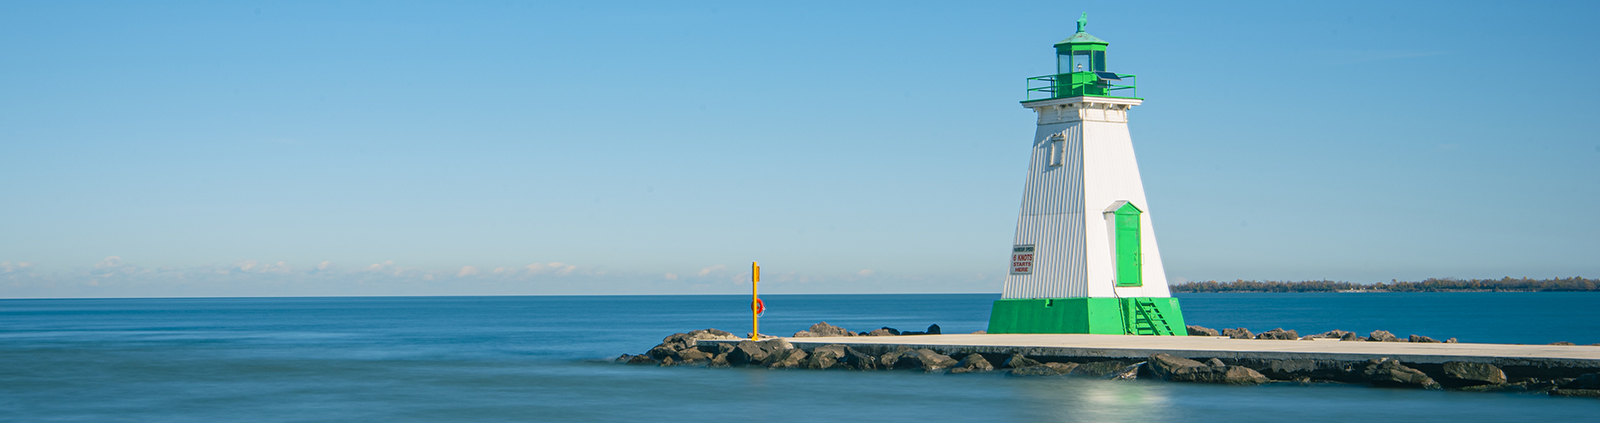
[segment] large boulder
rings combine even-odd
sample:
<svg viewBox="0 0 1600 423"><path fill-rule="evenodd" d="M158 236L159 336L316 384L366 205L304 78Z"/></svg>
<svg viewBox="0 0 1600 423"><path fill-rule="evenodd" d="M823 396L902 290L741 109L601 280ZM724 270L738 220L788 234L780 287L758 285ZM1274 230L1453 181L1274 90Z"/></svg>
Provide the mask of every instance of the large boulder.
<svg viewBox="0 0 1600 423"><path fill-rule="evenodd" d="M849 347L845 347L844 361L847 366L859 370L877 370L878 358L870 354L864 353Z"/></svg>
<svg viewBox="0 0 1600 423"><path fill-rule="evenodd" d="M723 353L715 355L708 364L708 367L715 368L724 368L732 366L728 359L728 353Z"/></svg>
<svg viewBox="0 0 1600 423"><path fill-rule="evenodd" d="M920 369L926 372L934 372L958 365L958 361L952 358L929 349L917 349L907 352L901 353L899 360L894 363L894 368L905 369Z"/></svg>
<svg viewBox="0 0 1600 423"><path fill-rule="evenodd" d="M1429 389L1438 389L1442 386L1424 373L1415 369L1403 365L1396 360L1387 358L1369 360L1362 372L1362 376L1370 383L1375 386L1390 387L1413 387Z"/></svg>
<svg viewBox="0 0 1600 423"><path fill-rule="evenodd" d="M654 359L659 360L673 356L677 354L679 349L674 348L665 342L654 347L648 352L645 354Z"/></svg>
<svg viewBox="0 0 1600 423"><path fill-rule="evenodd" d="M691 364L707 362L713 359L714 355L701 350L697 348L691 348L679 351L674 355L670 357L674 359L681 364Z"/></svg>
<svg viewBox="0 0 1600 423"><path fill-rule="evenodd" d="M886 327L882 327L884 328L877 329L867 332L862 333L861 335L868 336L897 336L901 334L899 330L892 328Z"/></svg>
<svg viewBox="0 0 1600 423"><path fill-rule="evenodd" d="M1004 360L1001 367L1008 368L1017 368L1037 366L1042 365L1042 363L1038 361L1030 359L1020 354L1014 354Z"/></svg>
<svg viewBox="0 0 1600 423"><path fill-rule="evenodd" d="M838 344L830 344L814 348L807 357L803 367L810 369L825 369L848 366L844 362L846 351L846 346Z"/></svg>
<svg viewBox="0 0 1600 423"><path fill-rule="evenodd" d="M1419 343L1439 343L1441 342L1429 337L1413 334L1408 337L1408 342Z"/></svg>
<svg viewBox="0 0 1600 423"><path fill-rule="evenodd" d="M1163 379L1169 379L1173 376L1185 371L1189 371L1193 368L1208 368L1204 363L1193 360L1162 353L1158 353L1151 356L1148 361L1150 371L1156 376Z"/></svg>
<svg viewBox="0 0 1600 423"><path fill-rule="evenodd" d="M1064 375L1071 373L1075 368L1079 366L1079 363L1069 362L1045 362L1044 366L1053 368Z"/></svg>
<svg viewBox="0 0 1600 423"><path fill-rule="evenodd" d="M1151 356L1148 365L1151 373L1164 380L1186 382L1215 383L1241 385L1253 385L1268 382L1268 378L1256 371L1247 367L1225 365L1218 359L1209 364L1167 354L1158 353Z"/></svg>
<svg viewBox="0 0 1600 423"><path fill-rule="evenodd" d="M909 346L897 346L893 351L883 354L878 357L878 364L880 368L887 370L896 368L899 360L903 358L905 354L909 354L913 351Z"/></svg>
<svg viewBox="0 0 1600 423"><path fill-rule="evenodd" d="M1401 342L1397 337L1388 331L1380 330L1375 330L1365 339L1370 342Z"/></svg>
<svg viewBox="0 0 1600 423"><path fill-rule="evenodd" d="M793 348L791 344L782 339L772 339L761 341L740 341L728 354L728 360L731 365L764 364L771 354Z"/></svg>
<svg viewBox="0 0 1600 423"><path fill-rule="evenodd" d="M1101 361L1095 362L1083 363L1073 369L1073 375L1078 375L1097 378L1109 378L1122 371L1128 367L1128 363L1119 361Z"/></svg>
<svg viewBox="0 0 1600 423"><path fill-rule="evenodd" d="M1227 366L1220 369L1221 373L1220 378L1213 377L1212 380L1205 380L1214 383L1221 383L1233 385L1256 385L1269 382L1269 379L1255 370L1246 367L1238 366Z"/></svg>
<svg viewBox="0 0 1600 423"><path fill-rule="evenodd" d="M1257 335L1254 339L1281 340L1297 340L1300 338L1298 333L1293 330L1284 330L1281 328L1276 328Z"/></svg>
<svg viewBox="0 0 1600 423"><path fill-rule="evenodd" d="M858 336L855 332L850 331L841 327L832 325L825 322L819 322L806 330L798 332L793 337L830 337L853 336Z"/></svg>
<svg viewBox="0 0 1600 423"><path fill-rule="evenodd" d="M808 354L804 350L797 348L792 348L773 352L763 363L768 369L792 369L802 367Z"/></svg>
<svg viewBox="0 0 1600 423"><path fill-rule="evenodd" d="M1493 364L1452 361L1442 364L1442 375L1437 381L1443 384L1455 387L1482 385L1499 385L1507 382L1504 372Z"/></svg>
<svg viewBox="0 0 1600 423"><path fill-rule="evenodd" d="M1195 325L1186 325L1188 336L1221 336L1217 330Z"/></svg>
<svg viewBox="0 0 1600 423"><path fill-rule="evenodd" d="M1222 336L1227 336L1233 339L1253 339L1253 334L1248 329L1240 327L1242 328L1228 329L1222 329Z"/></svg>
<svg viewBox="0 0 1600 423"><path fill-rule="evenodd" d="M694 345L693 337L686 333L675 333L664 338L657 348L664 348L670 350L681 350Z"/></svg>
<svg viewBox="0 0 1600 423"><path fill-rule="evenodd" d="M743 365L762 362L770 355L771 351L765 349L756 341L745 340L736 344L730 352L726 353L726 359L730 365Z"/></svg>
<svg viewBox="0 0 1600 423"><path fill-rule="evenodd" d="M996 368L980 354L973 353L965 356L950 370L950 373L955 374L992 371Z"/></svg>

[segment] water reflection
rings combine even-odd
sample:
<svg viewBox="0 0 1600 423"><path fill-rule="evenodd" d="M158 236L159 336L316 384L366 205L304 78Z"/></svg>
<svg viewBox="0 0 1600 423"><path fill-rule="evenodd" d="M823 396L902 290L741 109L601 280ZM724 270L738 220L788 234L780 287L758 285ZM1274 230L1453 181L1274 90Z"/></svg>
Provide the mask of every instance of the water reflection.
<svg viewBox="0 0 1600 423"><path fill-rule="evenodd" d="M1029 403L1040 404L1039 414L1048 421L1071 422L1136 422L1145 423L1169 420L1171 403L1169 385L1137 381L1116 381L1089 379L1047 379L1027 382L1018 389L1030 399Z"/></svg>

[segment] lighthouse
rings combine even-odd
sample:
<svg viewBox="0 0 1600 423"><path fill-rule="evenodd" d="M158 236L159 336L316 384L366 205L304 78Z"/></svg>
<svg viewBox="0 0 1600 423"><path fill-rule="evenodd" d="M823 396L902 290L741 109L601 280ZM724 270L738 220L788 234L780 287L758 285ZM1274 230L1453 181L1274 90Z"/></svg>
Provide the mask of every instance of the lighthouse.
<svg viewBox="0 0 1600 423"><path fill-rule="evenodd" d="M1037 128L1031 144L1031 157L1002 297L994 303L988 333L1069 333L1147 335L1187 335L1177 299L1170 296L1152 222L1153 207L1146 200L1128 126L1129 109L1143 103L1136 91L1136 76L1108 71L1107 42L1086 33L1087 13L1077 21L1077 33L1054 45L1057 58L1056 74L1031 78L1023 106L1037 113Z"/></svg>

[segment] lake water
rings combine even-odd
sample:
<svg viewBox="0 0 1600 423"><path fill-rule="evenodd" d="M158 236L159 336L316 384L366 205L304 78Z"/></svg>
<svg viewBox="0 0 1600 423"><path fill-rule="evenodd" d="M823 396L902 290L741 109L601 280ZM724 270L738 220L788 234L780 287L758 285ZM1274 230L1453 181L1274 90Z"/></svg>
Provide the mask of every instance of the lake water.
<svg viewBox="0 0 1600 423"><path fill-rule="evenodd" d="M0 300L0 421L166 422L257 421L639 421L643 420L840 421L1240 422L1245 421L1594 421L1600 401L1521 394L1491 394L1286 384L1241 387L1136 381L1009 378L993 374L931 375L912 372L790 371L615 365L607 360L621 353L642 353L670 333L709 327L748 332L747 296L642 296L638 297L414 297ZM1246 327L1256 332L1278 327L1309 333L1338 328L1365 333L1374 329L1475 342L1544 343L1559 341L1600 344L1600 293L1372 293L1364 294L1180 294L1188 322L1213 327ZM984 329L993 295L769 295L763 333L788 334L821 320L859 331L887 325L916 331L936 322L949 334Z"/></svg>

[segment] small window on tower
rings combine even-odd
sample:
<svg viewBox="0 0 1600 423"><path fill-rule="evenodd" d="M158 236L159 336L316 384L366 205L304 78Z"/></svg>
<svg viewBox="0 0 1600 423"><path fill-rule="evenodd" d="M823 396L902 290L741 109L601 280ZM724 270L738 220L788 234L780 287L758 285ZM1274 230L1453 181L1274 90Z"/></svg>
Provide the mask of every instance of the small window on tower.
<svg viewBox="0 0 1600 423"><path fill-rule="evenodd" d="M1061 166L1064 161L1064 148L1063 143L1059 138L1050 142L1048 147L1049 161L1050 166Z"/></svg>

